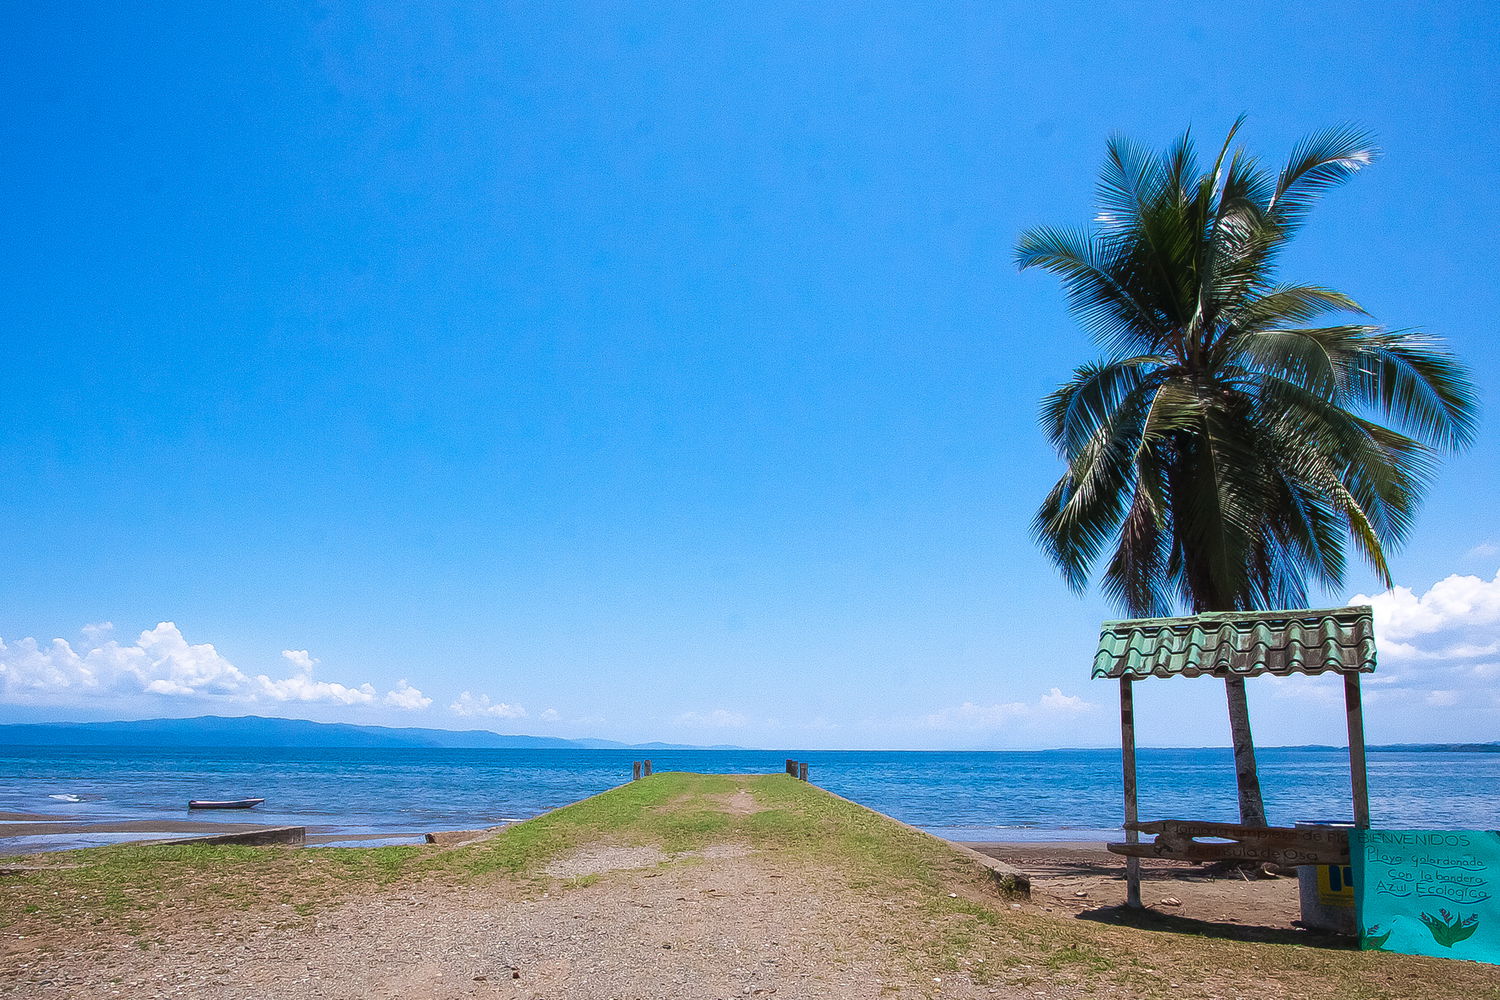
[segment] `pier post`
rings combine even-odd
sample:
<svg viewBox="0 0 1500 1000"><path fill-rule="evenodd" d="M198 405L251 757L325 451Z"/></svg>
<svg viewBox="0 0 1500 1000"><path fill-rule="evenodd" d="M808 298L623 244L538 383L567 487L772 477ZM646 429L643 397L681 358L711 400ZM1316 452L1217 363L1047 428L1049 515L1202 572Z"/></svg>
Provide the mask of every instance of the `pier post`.
<svg viewBox="0 0 1500 1000"><path fill-rule="evenodd" d="M809 780L808 776L809 766L807 762L803 761L798 764L799 771L798 776L799 780L806 782Z"/></svg>
<svg viewBox="0 0 1500 1000"><path fill-rule="evenodd" d="M639 780L642 776L642 763L639 761L633 761L633 771L632 780Z"/></svg>
<svg viewBox="0 0 1500 1000"><path fill-rule="evenodd" d="M643 775L649 778L652 774L652 761L648 759L643 762Z"/></svg>
<svg viewBox="0 0 1500 1000"><path fill-rule="evenodd" d="M785 762L785 773L795 777L797 773L797 762L791 759L787 759Z"/></svg>

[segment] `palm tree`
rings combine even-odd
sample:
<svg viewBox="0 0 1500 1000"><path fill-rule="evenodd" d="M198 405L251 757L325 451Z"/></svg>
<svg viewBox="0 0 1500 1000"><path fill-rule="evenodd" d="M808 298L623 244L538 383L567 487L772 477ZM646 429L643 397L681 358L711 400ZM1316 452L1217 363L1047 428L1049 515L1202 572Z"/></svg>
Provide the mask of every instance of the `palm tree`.
<svg viewBox="0 0 1500 1000"><path fill-rule="evenodd" d="M1015 252L1020 269L1040 267L1061 276L1072 310L1105 352L1045 399L1040 421L1067 468L1035 515L1034 535L1072 588L1081 592L1107 548L1101 588L1132 616L1305 607L1310 582L1333 588L1343 583L1349 541L1387 587L1392 583L1385 550L1406 538L1439 452L1468 444L1473 435L1478 408L1469 373L1430 336L1378 327L1350 296L1318 285L1277 283L1277 260L1319 196L1372 162L1377 152L1365 132L1335 127L1303 138L1278 174L1264 168L1233 141L1244 119L1232 127L1209 172L1200 173L1189 132L1158 155L1116 136L1110 142L1098 189L1099 212L1091 229L1036 228L1022 234ZM1243 678L1226 678L1242 824L1265 825Z"/></svg>

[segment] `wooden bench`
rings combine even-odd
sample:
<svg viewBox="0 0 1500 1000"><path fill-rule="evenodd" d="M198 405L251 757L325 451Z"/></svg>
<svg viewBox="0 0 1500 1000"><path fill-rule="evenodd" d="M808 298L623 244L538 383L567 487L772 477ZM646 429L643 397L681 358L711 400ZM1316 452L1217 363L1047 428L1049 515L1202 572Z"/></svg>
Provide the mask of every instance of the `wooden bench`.
<svg viewBox="0 0 1500 1000"><path fill-rule="evenodd" d="M1135 858L1158 858L1199 862L1244 861L1290 866L1303 865L1348 865L1350 861L1348 829L1328 826L1296 828L1276 827L1253 827L1228 824L1173 820L1126 824L1124 828L1138 833L1156 835L1152 842L1106 844L1109 852Z"/></svg>

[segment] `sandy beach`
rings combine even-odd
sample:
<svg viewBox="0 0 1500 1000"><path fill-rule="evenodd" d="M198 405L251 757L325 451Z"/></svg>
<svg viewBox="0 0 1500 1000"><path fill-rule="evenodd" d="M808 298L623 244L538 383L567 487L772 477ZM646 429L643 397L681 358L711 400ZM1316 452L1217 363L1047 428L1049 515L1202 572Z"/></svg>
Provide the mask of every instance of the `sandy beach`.
<svg viewBox="0 0 1500 1000"><path fill-rule="evenodd" d="M1239 925L1268 938L1281 939L1303 933L1294 924L1301 918L1296 877L1252 878L1233 873L1209 874L1201 864L1148 858L1141 863L1143 903L1169 916L1218 925ZM1123 858L1108 852L1101 842L971 843L966 846L1009 863L1029 873L1033 877L1034 900L1062 912L1088 913L1102 906L1117 906L1124 902Z"/></svg>

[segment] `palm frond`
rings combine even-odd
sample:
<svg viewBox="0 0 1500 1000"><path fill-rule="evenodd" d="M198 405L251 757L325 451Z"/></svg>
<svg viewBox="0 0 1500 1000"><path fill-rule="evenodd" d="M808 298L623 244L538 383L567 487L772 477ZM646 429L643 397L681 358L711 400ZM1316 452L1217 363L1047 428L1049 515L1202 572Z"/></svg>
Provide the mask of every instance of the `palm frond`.
<svg viewBox="0 0 1500 1000"><path fill-rule="evenodd" d="M1477 427L1478 401L1475 387L1467 369L1432 339L1409 331L1385 331L1364 336L1348 350L1350 397L1377 408L1432 443L1448 448L1463 446L1472 442Z"/></svg>
<svg viewBox="0 0 1500 1000"><path fill-rule="evenodd" d="M1306 324L1330 314L1347 313L1362 316L1368 316L1364 309L1351 297L1331 289L1313 285L1277 285L1260 294L1246 296L1237 302L1224 318L1224 322L1239 329L1253 331L1277 327Z"/></svg>
<svg viewBox="0 0 1500 1000"><path fill-rule="evenodd" d="M1129 358L1088 363L1078 368L1071 379L1044 399L1041 411L1042 426L1049 439L1065 458L1078 452L1118 408L1123 399L1151 375L1152 370L1168 364L1171 360L1157 356L1138 356Z"/></svg>
<svg viewBox="0 0 1500 1000"><path fill-rule="evenodd" d="M1154 154L1127 137L1116 134L1107 141L1105 164L1101 169L1096 189L1097 210L1094 221L1105 230L1133 226L1142 206L1148 202L1160 183L1160 166Z"/></svg>
<svg viewBox="0 0 1500 1000"><path fill-rule="evenodd" d="M1033 519L1033 536L1056 564L1071 587L1082 590L1086 586L1091 565L1118 526L1128 504L1137 471L1132 459L1138 444L1142 414L1147 404L1148 387L1143 384L1134 388L1069 458L1068 467Z"/></svg>
<svg viewBox="0 0 1500 1000"><path fill-rule="evenodd" d="M1021 270L1039 267L1058 275L1062 280L1072 308L1099 341L1106 345L1129 343L1154 345L1165 333L1161 320L1130 284L1131 274L1122 274L1105 241L1087 230L1039 227L1023 233L1017 244L1014 259Z"/></svg>
<svg viewBox="0 0 1500 1000"><path fill-rule="evenodd" d="M1311 134L1297 144L1279 177L1267 211L1286 232L1291 233L1304 221L1313 204L1325 191L1347 180L1360 170L1374 162L1380 153L1369 131L1349 125L1338 125Z"/></svg>

